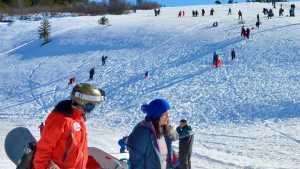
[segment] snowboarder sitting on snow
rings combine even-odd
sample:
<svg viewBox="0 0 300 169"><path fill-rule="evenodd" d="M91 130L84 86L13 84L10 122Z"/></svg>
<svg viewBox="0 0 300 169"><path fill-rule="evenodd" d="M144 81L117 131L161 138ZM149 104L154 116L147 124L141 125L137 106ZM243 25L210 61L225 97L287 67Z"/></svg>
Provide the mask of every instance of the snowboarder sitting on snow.
<svg viewBox="0 0 300 169"><path fill-rule="evenodd" d="M89 74L89 80L93 80L93 77L95 73L95 68L94 67L90 69Z"/></svg>
<svg viewBox="0 0 300 169"><path fill-rule="evenodd" d="M180 124L178 128L176 129L179 136L179 169L191 169L191 160L192 148L193 144L194 134L191 127L187 124L187 120L183 119L181 121L180 119Z"/></svg>
<svg viewBox="0 0 300 169"><path fill-rule="evenodd" d="M218 55L216 55L216 58L213 64L214 67L216 68L221 67L223 63L222 64L222 60L220 56Z"/></svg>
<svg viewBox="0 0 300 169"><path fill-rule="evenodd" d="M218 27L218 22L213 22L213 26L212 24L213 27Z"/></svg>
<svg viewBox="0 0 300 169"><path fill-rule="evenodd" d="M68 87L69 86L75 83L75 76L74 76L70 78L68 83Z"/></svg>
<svg viewBox="0 0 300 169"><path fill-rule="evenodd" d="M170 136L167 128L169 124L169 111L171 107L168 101L163 99L156 99L147 104L142 105L141 109L146 115L145 119L135 126L128 138L128 142L127 147L129 151L129 161L132 169L166 169L169 164L173 160L167 158L172 157L169 153L171 152L169 142L165 139Z"/></svg>
<svg viewBox="0 0 300 169"><path fill-rule="evenodd" d="M126 153L126 149L128 148L126 148L128 136L124 136L123 138L118 141L118 143L120 147L120 153Z"/></svg>
<svg viewBox="0 0 300 169"><path fill-rule="evenodd" d="M101 90L92 85L85 83L77 84L73 89L71 93L71 100L64 100L58 103L53 110L48 116L45 122L41 137L36 146L36 150L33 161L33 169L69 169L71 168L76 169L85 169L88 162L88 158L87 131L85 122L86 120L86 115L92 112L96 105L97 105L104 100Z"/></svg>
<svg viewBox="0 0 300 169"><path fill-rule="evenodd" d="M149 75L149 72L147 70L144 75L144 79L148 79Z"/></svg>

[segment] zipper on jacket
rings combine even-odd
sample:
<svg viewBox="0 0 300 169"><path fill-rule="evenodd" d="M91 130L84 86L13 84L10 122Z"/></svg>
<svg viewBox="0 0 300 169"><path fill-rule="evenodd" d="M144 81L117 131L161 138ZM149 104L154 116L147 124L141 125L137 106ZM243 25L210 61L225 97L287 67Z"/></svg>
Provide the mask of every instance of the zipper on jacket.
<svg viewBox="0 0 300 169"><path fill-rule="evenodd" d="M69 155L71 146L72 144L72 131L70 131L68 137L66 144L66 146L63 157L63 162L65 162Z"/></svg>

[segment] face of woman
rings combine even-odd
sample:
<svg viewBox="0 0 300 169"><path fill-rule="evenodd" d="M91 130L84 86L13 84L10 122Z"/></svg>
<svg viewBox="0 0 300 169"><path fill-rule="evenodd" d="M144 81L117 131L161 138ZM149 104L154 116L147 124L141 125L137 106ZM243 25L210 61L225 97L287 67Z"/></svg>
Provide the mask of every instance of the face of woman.
<svg viewBox="0 0 300 169"><path fill-rule="evenodd" d="M160 120L160 125L168 125L169 119L169 112L165 112L161 117Z"/></svg>

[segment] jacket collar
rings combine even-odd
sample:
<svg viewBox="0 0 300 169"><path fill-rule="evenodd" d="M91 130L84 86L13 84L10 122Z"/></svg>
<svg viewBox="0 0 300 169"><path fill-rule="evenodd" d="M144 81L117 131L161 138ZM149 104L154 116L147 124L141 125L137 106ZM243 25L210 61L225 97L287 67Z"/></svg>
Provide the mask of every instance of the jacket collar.
<svg viewBox="0 0 300 169"><path fill-rule="evenodd" d="M76 107L72 107L72 117L76 119L79 119L84 117L84 111L81 109Z"/></svg>

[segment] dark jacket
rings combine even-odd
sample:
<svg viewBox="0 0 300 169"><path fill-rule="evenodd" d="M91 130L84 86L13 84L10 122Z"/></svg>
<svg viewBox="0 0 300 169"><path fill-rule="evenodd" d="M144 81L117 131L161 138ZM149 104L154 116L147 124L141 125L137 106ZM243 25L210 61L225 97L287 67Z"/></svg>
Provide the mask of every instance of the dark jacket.
<svg viewBox="0 0 300 169"><path fill-rule="evenodd" d="M192 148L193 144L194 134L191 127L187 125L188 126L182 127L184 128L177 127L177 132L179 135L179 157L180 163L178 168L181 169L191 169L191 160Z"/></svg>
<svg viewBox="0 0 300 169"><path fill-rule="evenodd" d="M133 130L129 136L128 139L127 147L129 151L129 158L130 164L132 169L161 169L161 157L159 147L157 142L155 130L153 125L151 121L147 121L143 120L145 121L140 122ZM168 147L168 153L170 153L171 152L170 147L170 140L169 142L166 138L167 149Z"/></svg>

